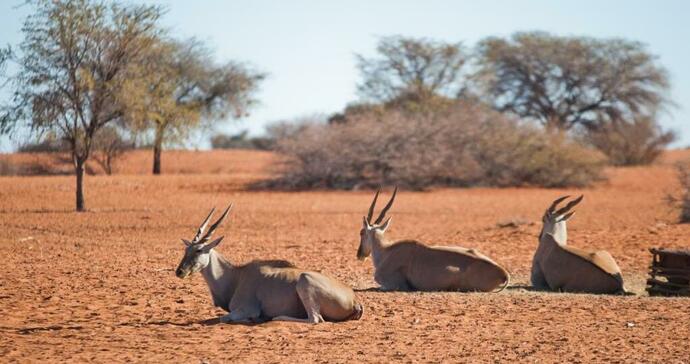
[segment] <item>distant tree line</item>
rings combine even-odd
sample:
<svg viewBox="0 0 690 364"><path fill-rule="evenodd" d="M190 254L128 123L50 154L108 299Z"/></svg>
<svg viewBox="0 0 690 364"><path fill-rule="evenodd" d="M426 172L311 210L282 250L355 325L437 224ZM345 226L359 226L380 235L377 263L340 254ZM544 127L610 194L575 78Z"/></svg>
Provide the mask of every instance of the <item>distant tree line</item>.
<svg viewBox="0 0 690 364"><path fill-rule="evenodd" d="M328 123L279 124L270 128L266 137L254 138L242 133L233 136L217 135L211 140L213 147L274 149L287 155L289 167L279 185L300 188L316 186L346 188L392 182L418 189L431 185L530 185L553 186L584 185L599 178L603 161L618 165L652 163L675 136L660 127L656 118L670 106L668 73L642 43L626 40L553 35L541 32L523 32L505 38L489 37L471 48L461 43L395 36L380 39L375 57L356 56L362 82L356 85L361 99L328 118ZM163 148L186 140L193 130L211 128L217 121L242 118L256 103L255 94L265 75L249 65L235 61L217 62L211 49L198 39L176 39L159 23L164 10L160 6L136 5L105 0L26 0L33 11L23 24L24 40L17 46L0 49L0 87L11 92L12 98L0 107L0 134L30 130L40 146L58 145L68 151L76 176L76 209L85 211L83 183L86 162L92 157L110 174L114 159L136 144L150 146L153 157L152 173L160 174ZM14 63L18 72L7 73L9 63Z"/></svg>
<svg viewBox="0 0 690 364"><path fill-rule="evenodd" d="M284 175L272 185L293 188L320 187L349 188L394 183L416 188L432 185L525 185L558 186L585 185L600 178L602 161L593 150L603 153L611 165L630 165L652 163L676 135L660 128L656 117L670 105L668 73L642 43L620 39L599 39L571 36L557 36L542 32L525 32L506 38L487 37L470 50L461 43L450 43L421 38L394 36L381 38L374 57L356 56L362 81L358 85L360 101L350 104L341 112L330 116L328 125L312 124L278 141L275 148L291 157Z"/></svg>
<svg viewBox="0 0 690 364"><path fill-rule="evenodd" d="M656 117L670 105L668 73L642 43L620 39L596 39L587 37L557 36L542 32L516 33L507 39L491 37L480 41L473 51L464 48L461 43L447 43L430 40L395 36L382 38L377 48L378 56L370 58L357 55L362 81L358 86L362 101L348 106L345 111L332 117L331 122L342 122L350 115L366 111L402 108L409 111L420 110L440 110L442 106L469 99L489 105L496 110L540 123L549 130L570 131L580 135L586 134L589 141L614 159L614 164L630 164L647 163L654 159L633 156L617 157L626 148L614 139L625 139L637 144L644 138L643 148L659 149L673 140L673 133L660 130Z"/></svg>
<svg viewBox="0 0 690 364"><path fill-rule="evenodd" d="M0 108L0 133L10 133L27 128L39 139L52 136L68 146L76 176L76 211L85 211L83 184L85 163L97 149L101 152L97 160L110 172L112 160L126 143L121 140L124 134L153 134L153 174L161 172L161 152L164 145L183 139L191 130L231 116L242 117L255 101L253 95L264 75L239 62L216 63L211 52L200 40L176 40L159 23L164 10L158 6L121 4L117 2L96 0L27 0L26 6L32 6L32 15L27 17L22 28L24 39L16 49L7 47L0 52L0 75L3 79L2 85L12 91L12 100ZM17 64L18 73L10 75L2 73L9 62Z"/></svg>

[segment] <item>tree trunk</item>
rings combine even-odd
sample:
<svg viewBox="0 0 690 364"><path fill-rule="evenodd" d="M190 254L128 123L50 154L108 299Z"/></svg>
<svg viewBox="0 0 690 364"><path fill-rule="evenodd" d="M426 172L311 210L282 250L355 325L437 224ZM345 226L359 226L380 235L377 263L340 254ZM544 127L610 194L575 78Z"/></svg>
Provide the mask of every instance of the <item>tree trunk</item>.
<svg viewBox="0 0 690 364"><path fill-rule="evenodd" d="M83 190L84 165L85 161L79 158L77 158L75 163L76 181L76 212L82 212L86 211L85 206Z"/></svg>
<svg viewBox="0 0 690 364"><path fill-rule="evenodd" d="M566 131L571 128L565 117L556 114L552 114L547 117L545 125L545 129L550 132L555 132Z"/></svg>
<svg viewBox="0 0 690 364"><path fill-rule="evenodd" d="M109 154L107 154L105 158L105 171L107 175L112 175L112 156Z"/></svg>
<svg viewBox="0 0 690 364"><path fill-rule="evenodd" d="M153 154L153 175L161 175L161 160L162 146L164 131L164 127L159 125L156 129L155 136Z"/></svg>

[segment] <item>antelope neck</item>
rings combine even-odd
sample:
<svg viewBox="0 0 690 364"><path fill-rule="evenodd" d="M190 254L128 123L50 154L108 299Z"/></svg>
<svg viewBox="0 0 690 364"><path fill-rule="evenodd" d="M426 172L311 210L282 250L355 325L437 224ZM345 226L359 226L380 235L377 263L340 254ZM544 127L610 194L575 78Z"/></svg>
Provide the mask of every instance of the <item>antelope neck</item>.
<svg viewBox="0 0 690 364"><path fill-rule="evenodd" d="M230 262L225 259L218 253L211 249L209 253L209 264L200 271L208 286L215 305L224 309L228 309L229 302L236 288L236 278L235 269Z"/></svg>
<svg viewBox="0 0 690 364"><path fill-rule="evenodd" d="M389 245L383 234L374 233L372 241L372 256L374 267L378 267L382 260L385 248Z"/></svg>

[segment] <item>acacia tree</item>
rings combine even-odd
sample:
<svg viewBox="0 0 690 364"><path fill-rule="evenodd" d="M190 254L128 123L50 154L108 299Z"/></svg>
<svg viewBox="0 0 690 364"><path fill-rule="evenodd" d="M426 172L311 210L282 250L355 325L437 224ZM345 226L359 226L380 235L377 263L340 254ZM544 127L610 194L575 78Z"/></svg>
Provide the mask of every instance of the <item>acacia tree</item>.
<svg viewBox="0 0 690 364"><path fill-rule="evenodd" d="M254 94L265 74L256 72L237 62L215 63L210 50L197 40L193 39L182 42L171 40L162 41L150 48L146 58L147 62L136 72L140 75L131 79L128 95L128 103L131 107L127 118L141 129L152 129L154 134L153 153L153 174L161 174L161 155L164 144L182 139L192 130L210 122L224 119L229 116L236 118L245 116L248 109L255 103Z"/></svg>
<svg viewBox="0 0 690 364"><path fill-rule="evenodd" d="M358 86L359 93L366 99L377 103L394 104L410 101L422 104L436 97L447 97L454 98L464 91L462 80L462 69L468 60L461 43L446 43L423 38L410 38L399 36L383 37L379 42L377 48L378 57L368 58L357 54L358 67L363 80Z"/></svg>
<svg viewBox="0 0 690 364"><path fill-rule="evenodd" d="M478 45L479 71L476 76L487 98L498 110L512 112L520 116L538 120L549 128L568 130L576 126L582 126L590 130L610 121L631 119L641 114L652 115L668 101L666 96L669 89L669 83L666 70L656 62L656 57L650 54L642 43L620 39L597 39L585 37L563 37L541 32L515 33L510 39L496 38L486 38Z"/></svg>
<svg viewBox="0 0 690 364"><path fill-rule="evenodd" d="M85 211L83 187L84 166L90 155L94 137L100 129L123 116L124 108L121 97L128 68L136 62L158 32L156 24L161 14L160 8L153 6L125 6L98 0L29 0L35 11L25 21L23 27L24 39L19 47L20 54L13 56L20 70L12 78L13 96L10 105L5 105L0 121L4 131L16 130L26 123L34 133L54 132L69 144L76 177L76 211Z"/></svg>

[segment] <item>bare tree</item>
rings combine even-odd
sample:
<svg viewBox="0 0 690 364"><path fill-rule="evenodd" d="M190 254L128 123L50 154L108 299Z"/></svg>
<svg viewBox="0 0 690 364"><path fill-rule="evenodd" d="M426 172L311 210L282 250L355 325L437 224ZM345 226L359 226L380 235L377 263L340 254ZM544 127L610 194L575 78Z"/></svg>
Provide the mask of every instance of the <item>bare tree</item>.
<svg viewBox="0 0 690 364"><path fill-rule="evenodd" d="M541 32L515 33L510 39L490 38L481 41L478 48L480 70L476 76L487 98L499 110L513 112L520 116L535 119L548 127L567 130L579 125L592 129L606 121L631 119L639 114L651 115L667 102L669 83L666 70L656 62L656 57L650 54L643 44L622 39L596 39L585 37L563 37Z"/></svg>
<svg viewBox="0 0 690 364"><path fill-rule="evenodd" d="M367 58L361 55L357 55L358 65L363 81L358 85L358 92L366 99L379 103L389 103L399 101L413 101L421 103L432 98L441 96L453 98L463 91L462 77L462 70L467 58L461 43L446 43L423 38L408 38L399 36L383 37L377 45L378 58Z"/></svg>
<svg viewBox="0 0 690 364"><path fill-rule="evenodd" d="M149 49L146 63L139 71L139 77L132 78L129 98L131 107L128 118L142 129L152 129L154 134L153 153L153 174L161 174L161 155L164 144L181 140L193 129L214 121L222 120L230 116L238 118L246 115L248 109L255 103L254 94L265 75L251 70L244 65L236 62L218 64L214 62L211 51L201 42L193 39L183 42L170 40L162 41Z"/></svg>
<svg viewBox="0 0 690 364"><path fill-rule="evenodd" d="M107 175L111 175L116 161L122 157L125 151L134 148L134 144L123 137L122 132L118 130L118 128L109 125L109 126L103 128L99 131L94 139L93 144L94 151L93 155L95 160Z"/></svg>
<svg viewBox="0 0 690 364"><path fill-rule="evenodd" d="M12 104L4 108L1 121L4 130L16 129L25 121L35 133L54 131L69 143L76 176L76 211L85 211L83 187L84 166L90 155L93 139L98 130L123 116L121 97L128 67L136 63L139 56L150 44L157 32L156 24L161 14L160 8L153 6L126 6L94 0L29 0L29 4L35 7L33 14L28 16L23 27L24 39L20 46L21 56L16 59L20 70L13 78L12 84L14 91Z"/></svg>

